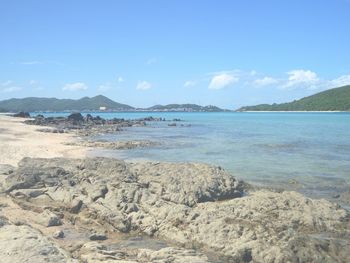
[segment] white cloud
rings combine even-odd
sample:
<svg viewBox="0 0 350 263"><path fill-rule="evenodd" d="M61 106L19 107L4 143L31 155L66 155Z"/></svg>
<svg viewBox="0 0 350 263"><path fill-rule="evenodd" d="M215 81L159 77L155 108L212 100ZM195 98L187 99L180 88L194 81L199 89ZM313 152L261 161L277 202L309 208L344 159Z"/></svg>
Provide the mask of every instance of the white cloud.
<svg viewBox="0 0 350 263"><path fill-rule="evenodd" d="M268 76L264 77L263 78L254 80L253 84L257 86L267 86L275 84L279 81L271 77L266 77Z"/></svg>
<svg viewBox="0 0 350 263"><path fill-rule="evenodd" d="M251 70L249 74L252 76L253 76L257 75L257 71L253 70Z"/></svg>
<svg viewBox="0 0 350 263"><path fill-rule="evenodd" d="M328 84L329 88L341 87L342 86L350 85L350 75L344 75L342 76L341 76L337 78L330 81L329 82Z"/></svg>
<svg viewBox="0 0 350 263"><path fill-rule="evenodd" d="M38 84L38 81L34 80L30 80L29 83L29 85L33 86Z"/></svg>
<svg viewBox="0 0 350 263"><path fill-rule="evenodd" d="M112 87L111 83L107 82L109 83L102 84L98 87L98 91L103 92L104 92L108 91L112 89Z"/></svg>
<svg viewBox="0 0 350 263"><path fill-rule="evenodd" d="M148 59L146 62L147 65L155 64L157 61L157 59L153 57L153 58Z"/></svg>
<svg viewBox="0 0 350 263"><path fill-rule="evenodd" d="M22 65L34 65L43 64L43 62L39 61L24 61L19 63Z"/></svg>
<svg viewBox="0 0 350 263"><path fill-rule="evenodd" d="M137 90L147 90L152 88L152 87L151 83L150 83L146 81L139 81L136 87Z"/></svg>
<svg viewBox="0 0 350 263"><path fill-rule="evenodd" d="M194 81L188 80L190 81L186 81L184 84L184 88L185 86L187 88L196 86L197 82L195 81Z"/></svg>
<svg viewBox="0 0 350 263"><path fill-rule="evenodd" d="M18 91L22 90L22 88L17 86L7 86L4 88L0 90L4 93L9 93Z"/></svg>
<svg viewBox="0 0 350 263"><path fill-rule="evenodd" d="M314 89L316 88L316 84L320 81L316 73L309 70L305 70L299 69L297 70L293 70L286 73L289 75L287 82L283 85L280 87L283 89L293 89L301 87L309 89Z"/></svg>
<svg viewBox="0 0 350 263"><path fill-rule="evenodd" d="M67 91L76 91L87 90L88 88L86 84L81 82L77 82L75 83L69 83L65 85L62 89L62 90Z"/></svg>
<svg viewBox="0 0 350 263"><path fill-rule="evenodd" d="M124 82L124 78L120 76L119 76L117 80L118 83L120 83Z"/></svg>
<svg viewBox="0 0 350 263"><path fill-rule="evenodd" d="M11 85L13 82L14 81L8 80L4 82L0 85L5 87Z"/></svg>
<svg viewBox="0 0 350 263"><path fill-rule="evenodd" d="M214 90L222 89L231 85L238 82L239 80L239 78L237 76L226 73L222 73L217 75L216 75L213 77L212 78L208 88L211 89L216 89Z"/></svg>
<svg viewBox="0 0 350 263"><path fill-rule="evenodd" d="M18 86L12 85L15 83L11 80L8 80L0 84L0 86L3 88L0 88L0 91L3 93L8 93L15 92L21 90L22 90L22 88Z"/></svg>

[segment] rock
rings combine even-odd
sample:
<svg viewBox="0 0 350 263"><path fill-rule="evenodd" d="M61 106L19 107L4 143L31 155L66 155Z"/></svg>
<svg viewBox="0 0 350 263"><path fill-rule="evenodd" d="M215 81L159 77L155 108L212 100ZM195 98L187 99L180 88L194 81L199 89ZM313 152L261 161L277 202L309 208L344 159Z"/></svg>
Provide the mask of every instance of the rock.
<svg viewBox="0 0 350 263"><path fill-rule="evenodd" d="M248 192L248 186L231 175L221 168L204 164L148 162L132 163L113 159L97 158L81 160L60 158L48 159L37 159L25 158L19 163L19 167L12 174L5 177L5 189L18 202L22 201L14 193L28 189L45 191L48 202L46 206L53 211L64 209L68 214L73 205L73 199L78 208L81 199L85 207L78 215L72 214L72 218L76 218L88 225L93 224L101 227L95 231L108 229L112 231L128 232L132 231L145 234L187 247L199 249L205 254L212 254L228 262L272 262L276 263L289 262L350 262L349 212L325 200L312 200L296 192L259 190L254 192ZM161 252L146 252L139 256L147 262L207 262L198 253L186 252L181 248L179 253L175 249ZM109 259L118 260L126 260L129 255L102 248L80 257L90 262L97 262ZM29 198L30 205L36 207L36 198ZM103 234L95 234L97 239L107 237ZM163 258L172 259L167 261Z"/></svg>
<svg viewBox="0 0 350 263"><path fill-rule="evenodd" d="M57 231L53 234L53 237L57 239L62 238L64 238L64 232L61 230Z"/></svg>
<svg viewBox="0 0 350 263"><path fill-rule="evenodd" d="M93 117L91 114L87 114L85 120L88 122L93 121L94 118Z"/></svg>
<svg viewBox="0 0 350 263"><path fill-rule="evenodd" d="M58 226L62 225L62 221L61 220L57 215L52 212L48 210L44 210L39 216L38 214L37 222L42 225L47 227Z"/></svg>
<svg viewBox="0 0 350 263"><path fill-rule="evenodd" d="M26 225L20 226L10 225L6 225L0 228L0 258L2 263L27 262L44 263L60 263L77 262L70 258L68 254L53 243L39 232Z"/></svg>
<svg viewBox="0 0 350 263"><path fill-rule="evenodd" d="M168 126L172 127L176 127L178 125L175 123L169 123Z"/></svg>
<svg viewBox="0 0 350 263"><path fill-rule="evenodd" d="M84 118L81 113L73 113L71 114L66 118L70 121L75 121L77 122L84 121Z"/></svg>
<svg viewBox="0 0 350 263"><path fill-rule="evenodd" d="M91 241L106 240L107 238L108 237L104 234L100 233L94 233L90 235L89 238Z"/></svg>
<svg viewBox="0 0 350 263"><path fill-rule="evenodd" d="M22 111L13 115L15 117L26 118L30 118L30 114L28 112L24 112Z"/></svg>
<svg viewBox="0 0 350 263"><path fill-rule="evenodd" d="M81 208L83 204L83 201L79 199L74 199L72 202L71 207L69 209L70 212L75 214L79 213Z"/></svg>
<svg viewBox="0 0 350 263"><path fill-rule="evenodd" d="M108 262L113 263L111 262L120 263L131 263L135 262L136 263L136 261L130 260L129 262L127 253L121 250L110 250L105 246L97 242L93 241L94 242L89 242L84 244L81 249L81 258L84 262L91 263Z"/></svg>
<svg viewBox="0 0 350 263"><path fill-rule="evenodd" d="M117 131L121 131L123 127L146 126L146 120L153 121L163 121L163 118L155 118L151 117L140 119L131 120L119 119L121 118L105 119L99 116L93 117L90 113L84 118L81 113L73 113L67 117L46 117L46 118L42 115L37 115L34 119L26 120L25 124L45 126L45 128L39 131L46 132L60 133L67 132L72 132L80 136L97 135L103 133L114 133ZM46 128L49 126L51 129Z"/></svg>
<svg viewBox="0 0 350 263"><path fill-rule="evenodd" d="M201 253L196 252L195 250L183 249L179 249L171 247L166 247L168 248L163 248L156 251L148 249L141 249L138 254L137 259L141 262L179 262L187 263L185 262L198 263L202 263L211 262L207 257Z"/></svg>
<svg viewBox="0 0 350 263"><path fill-rule="evenodd" d="M158 143L152 141L146 140L135 140L133 141L118 141L114 142L102 141L78 141L73 143L67 144L69 145L80 146L97 148L101 148L117 150L132 149L137 148L150 147L158 145Z"/></svg>
<svg viewBox="0 0 350 263"><path fill-rule="evenodd" d="M15 169L15 167L11 165L5 164L0 164L0 175L8 175L12 173L13 173L13 172Z"/></svg>
<svg viewBox="0 0 350 263"><path fill-rule="evenodd" d="M8 224L8 219L6 217L2 216L0 216L0 228L3 227L3 226Z"/></svg>

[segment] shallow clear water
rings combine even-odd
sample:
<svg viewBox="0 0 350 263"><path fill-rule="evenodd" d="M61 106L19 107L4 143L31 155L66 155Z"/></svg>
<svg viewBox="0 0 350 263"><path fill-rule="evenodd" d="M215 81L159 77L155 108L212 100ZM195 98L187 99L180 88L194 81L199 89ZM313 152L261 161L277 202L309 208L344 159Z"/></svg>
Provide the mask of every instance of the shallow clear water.
<svg viewBox="0 0 350 263"><path fill-rule="evenodd" d="M159 146L152 148L137 149L121 151L96 151L95 155L111 156L126 159L150 159L176 162L180 161L203 162L222 166L240 178L257 184L290 187L311 194L328 196L350 187L350 113L235 113L231 112L223 113L173 113L140 112L136 113L99 113L94 114L106 118L122 118L131 119L149 116L158 117L169 119L180 118L183 122L177 122L177 127L168 127L169 122L163 122L149 123L148 127L131 128L127 131L111 135L101 135L95 139L114 140L138 140L147 139L160 142Z"/></svg>

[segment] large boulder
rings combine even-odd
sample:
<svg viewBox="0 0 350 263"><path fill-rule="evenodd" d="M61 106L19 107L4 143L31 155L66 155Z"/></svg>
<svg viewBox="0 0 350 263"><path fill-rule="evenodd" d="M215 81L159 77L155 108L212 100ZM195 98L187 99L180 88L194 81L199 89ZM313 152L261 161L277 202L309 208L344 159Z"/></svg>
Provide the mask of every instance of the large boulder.
<svg viewBox="0 0 350 263"><path fill-rule="evenodd" d="M71 114L66 118L70 121L79 122L83 122L84 120L84 118L82 114L80 113L73 113Z"/></svg>

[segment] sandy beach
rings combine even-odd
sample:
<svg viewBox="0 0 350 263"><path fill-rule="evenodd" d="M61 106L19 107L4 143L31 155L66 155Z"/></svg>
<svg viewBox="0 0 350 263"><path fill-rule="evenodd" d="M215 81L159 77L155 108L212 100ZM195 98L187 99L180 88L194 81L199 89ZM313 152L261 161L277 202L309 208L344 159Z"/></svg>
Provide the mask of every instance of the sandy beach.
<svg viewBox="0 0 350 263"><path fill-rule="evenodd" d="M44 127L23 124L25 119L21 118L16 118L1 114L0 117L0 143L1 147L0 156L0 164L9 164L15 166L22 158L27 157L50 158L57 157L78 158L82 158L86 156L87 150L85 147L67 145L63 145L67 143L72 143L77 140L73 135L69 134L44 133L36 130Z"/></svg>

